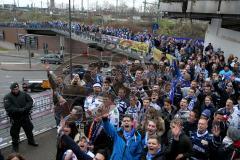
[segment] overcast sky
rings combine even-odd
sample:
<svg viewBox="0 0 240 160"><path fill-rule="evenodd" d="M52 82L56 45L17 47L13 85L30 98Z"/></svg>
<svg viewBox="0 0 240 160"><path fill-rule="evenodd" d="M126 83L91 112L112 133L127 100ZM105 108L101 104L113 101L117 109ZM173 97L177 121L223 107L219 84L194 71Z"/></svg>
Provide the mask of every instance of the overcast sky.
<svg viewBox="0 0 240 160"><path fill-rule="evenodd" d="M15 0L16 4L20 6L27 6L27 5L31 6L32 2L36 7L41 7L41 3L42 5L42 7L47 7L47 5L50 0ZM117 0L83 0L84 5L84 9L85 7L87 10L88 5L88 1L89 1L89 8L95 7L97 5L95 4L101 5L105 2L112 3L110 4L116 5L116 2ZM66 4L68 4L69 0L55 0L56 7L57 6L61 6L62 3L65 8ZM124 3L126 3L129 7L133 7L133 2L134 0L118 0L118 2L119 4ZM81 0L76 0L71 0L71 4L74 1L75 7L76 8L81 8ZM135 5L138 8L142 6L143 6L143 1L146 1L144 0L135 0ZM0 3L3 4L14 4L14 0L0 0ZM154 2L157 0L147 0L147 2Z"/></svg>

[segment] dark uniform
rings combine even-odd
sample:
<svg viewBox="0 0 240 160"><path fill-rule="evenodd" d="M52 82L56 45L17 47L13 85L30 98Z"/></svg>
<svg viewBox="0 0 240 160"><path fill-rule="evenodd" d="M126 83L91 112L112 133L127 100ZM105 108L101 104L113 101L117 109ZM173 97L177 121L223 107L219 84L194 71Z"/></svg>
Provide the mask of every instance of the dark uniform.
<svg viewBox="0 0 240 160"><path fill-rule="evenodd" d="M4 98L4 106L7 113L10 118L11 125L10 132L11 138L12 136L13 151L18 151L19 135L21 127L24 129L26 135L28 140L28 144L34 146L38 146L34 139L32 131L33 129L33 125L30 119L30 113L33 106L33 100L30 95L25 92L23 92L19 90L19 85L16 83L14 83L10 86L11 92L7 94Z"/></svg>

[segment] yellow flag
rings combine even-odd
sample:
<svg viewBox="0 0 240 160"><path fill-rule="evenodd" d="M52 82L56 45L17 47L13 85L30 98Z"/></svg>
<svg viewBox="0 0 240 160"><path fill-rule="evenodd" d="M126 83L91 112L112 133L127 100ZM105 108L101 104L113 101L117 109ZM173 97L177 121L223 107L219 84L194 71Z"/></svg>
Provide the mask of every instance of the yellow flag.
<svg viewBox="0 0 240 160"><path fill-rule="evenodd" d="M172 62L172 60L177 58L169 54L166 54L166 58L170 61L171 64Z"/></svg>
<svg viewBox="0 0 240 160"><path fill-rule="evenodd" d="M153 51L153 57L155 61L160 61L162 57L162 51L158 50L160 49L154 48Z"/></svg>

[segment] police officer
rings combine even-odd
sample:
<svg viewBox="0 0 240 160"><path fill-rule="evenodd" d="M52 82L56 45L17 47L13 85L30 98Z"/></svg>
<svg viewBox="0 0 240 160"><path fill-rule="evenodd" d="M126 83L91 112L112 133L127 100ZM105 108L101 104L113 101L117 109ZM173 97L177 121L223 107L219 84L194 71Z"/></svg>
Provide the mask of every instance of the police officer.
<svg viewBox="0 0 240 160"><path fill-rule="evenodd" d="M12 138L12 148L14 152L18 152L19 135L21 127L24 129L26 135L28 140L28 144L34 146L38 146L34 139L32 131L33 129L33 125L30 119L30 113L33 106L33 100L30 95L25 92L19 90L19 86L18 83L12 83L10 87L11 91L11 92L4 96L4 106L7 113L10 118L11 126L10 130L10 134Z"/></svg>

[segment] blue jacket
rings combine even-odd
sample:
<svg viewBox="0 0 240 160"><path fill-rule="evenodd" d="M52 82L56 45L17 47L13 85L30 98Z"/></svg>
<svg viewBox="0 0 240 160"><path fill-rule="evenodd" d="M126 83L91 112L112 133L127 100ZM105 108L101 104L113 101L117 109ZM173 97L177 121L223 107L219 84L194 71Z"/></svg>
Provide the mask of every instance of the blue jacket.
<svg viewBox="0 0 240 160"><path fill-rule="evenodd" d="M134 134L131 138L130 138L128 146L127 144L123 134L123 129L121 128L117 130L116 131L112 124L111 125L108 119L103 119L103 126L106 132L113 140L114 141L113 146L113 151L110 160L140 160L143 150L141 142L141 136L136 130Z"/></svg>

